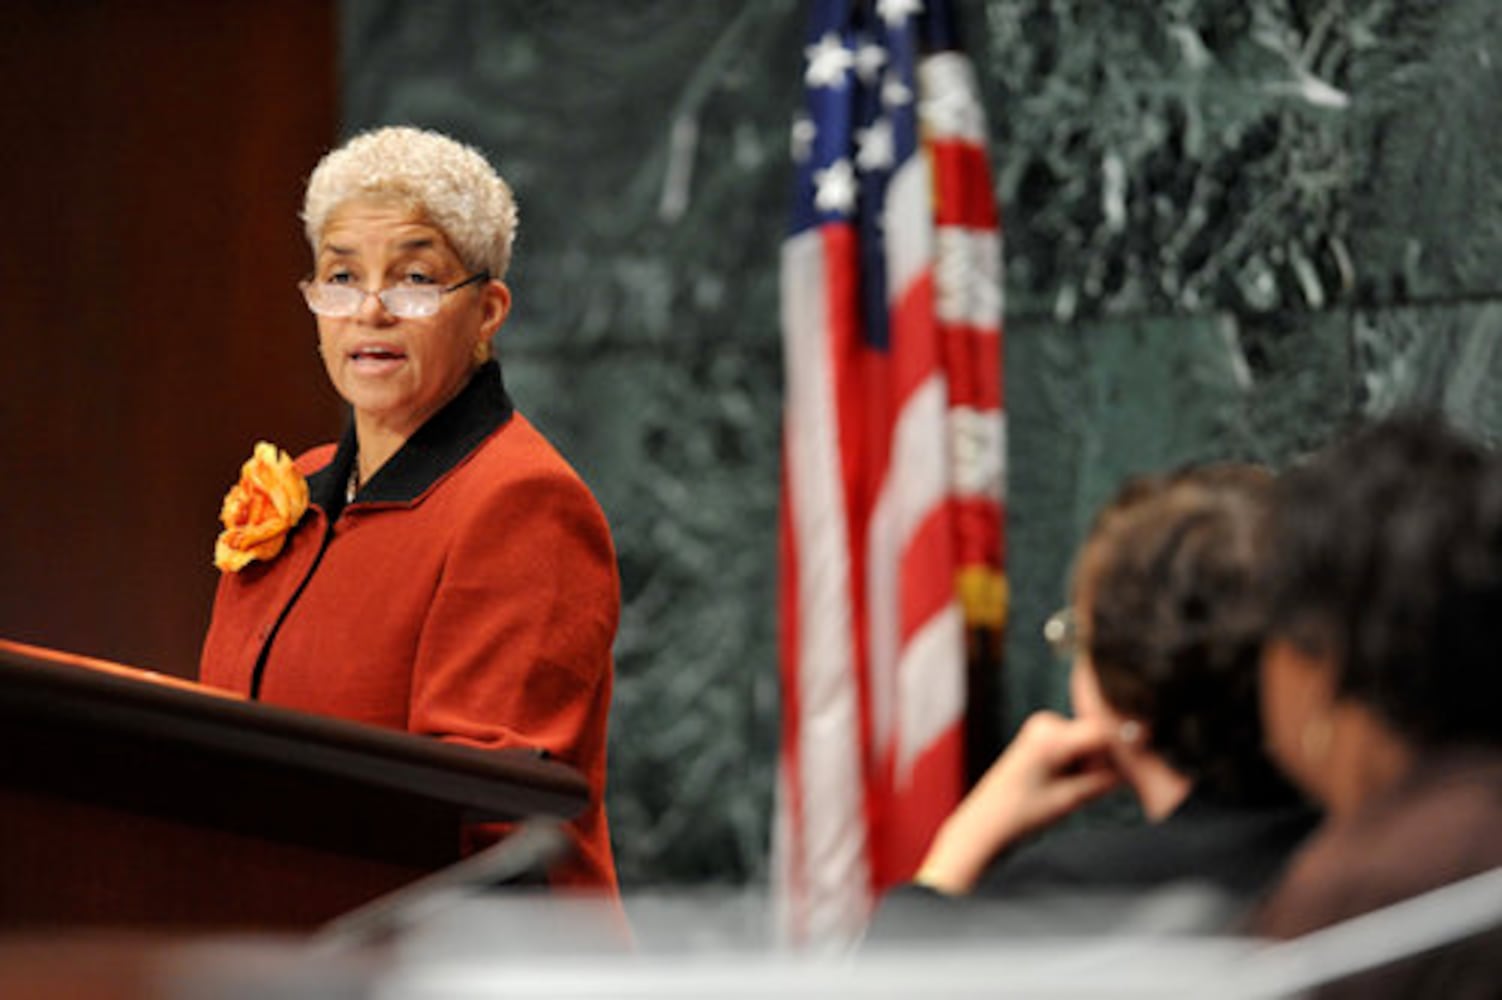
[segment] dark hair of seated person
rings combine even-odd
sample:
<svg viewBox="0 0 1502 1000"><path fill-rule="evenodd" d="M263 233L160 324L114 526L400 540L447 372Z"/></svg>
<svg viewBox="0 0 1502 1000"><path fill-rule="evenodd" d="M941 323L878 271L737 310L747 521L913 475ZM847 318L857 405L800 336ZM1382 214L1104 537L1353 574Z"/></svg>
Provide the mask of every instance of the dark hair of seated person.
<svg viewBox="0 0 1502 1000"><path fill-rule="evenodd" d="M1257 707L1258 661L1267 613L1259 591L1266 574L1267 545L1264 536L1274 479L1268 470L1245 464L1224 463L1187 468L1172 474L1130 480L1095 520L1077 571L1089 611L1087 645L1103 696L1121 713L1144 720L1153 750L1205 792L1226 804L1269 805L1294 801L1297 794L1266 757Z"/></svg>
<svg viewBox="0 0 1502 1000"><path fill-rule="evenodd" d="M1275 631L1308 650L1329 655L1337 670L1337 696L1368 705L1414 747L1501 744L1502 669L1498 667L1498 638L1502 633L1502 463L1433 415L1409 414L1361 431L1317 462L1289 471L1281 484L1277 518L1278 554L1269 564L1267 588Z"/></svg>

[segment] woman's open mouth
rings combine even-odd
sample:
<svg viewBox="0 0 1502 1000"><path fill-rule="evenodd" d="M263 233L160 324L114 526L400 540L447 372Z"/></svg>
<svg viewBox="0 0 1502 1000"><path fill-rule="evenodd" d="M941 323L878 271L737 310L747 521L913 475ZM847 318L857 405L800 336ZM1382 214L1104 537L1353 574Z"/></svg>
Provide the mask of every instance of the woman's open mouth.
<svg viewBox="0 0 1502 1000"><path fill-rule="evenodd" d="M394 345L380 344L370 344L357 347L349 352L348 357L357 370L375 373L395 367L406 360L407 355L404 350Z"/></svg>

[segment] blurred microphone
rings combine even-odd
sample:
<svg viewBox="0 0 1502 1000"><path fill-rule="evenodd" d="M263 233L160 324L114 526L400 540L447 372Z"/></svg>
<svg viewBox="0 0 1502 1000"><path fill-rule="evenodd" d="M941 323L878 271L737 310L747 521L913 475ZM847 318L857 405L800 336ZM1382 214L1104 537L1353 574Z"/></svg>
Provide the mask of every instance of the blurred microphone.
<svg viewBox="0 0 1502 1000"><path fill-rule="evenodd" d="M528 820L495 845L329 921L313 933L309 947L320 953L340 952L382 942L418 924L456 902L495 886L521 881L540 885L545 872L572 848L559 823L546 820Z"/></svg>

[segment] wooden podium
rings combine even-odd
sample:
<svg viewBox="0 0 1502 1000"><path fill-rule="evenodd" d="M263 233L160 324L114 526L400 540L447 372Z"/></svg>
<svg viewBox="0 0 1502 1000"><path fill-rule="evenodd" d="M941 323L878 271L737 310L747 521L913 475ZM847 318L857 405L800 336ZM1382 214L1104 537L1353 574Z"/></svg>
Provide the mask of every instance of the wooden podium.
<svg viewBox="0 0 1502 1000"><path fill-rule="evenodd" d="M459 859L460 828L466 822L573 816L587 805L588 787L576 770L525 751L485 751L256 703L163 675L0 640L0 931L90 925L203 929L307 929Z"/></svg>

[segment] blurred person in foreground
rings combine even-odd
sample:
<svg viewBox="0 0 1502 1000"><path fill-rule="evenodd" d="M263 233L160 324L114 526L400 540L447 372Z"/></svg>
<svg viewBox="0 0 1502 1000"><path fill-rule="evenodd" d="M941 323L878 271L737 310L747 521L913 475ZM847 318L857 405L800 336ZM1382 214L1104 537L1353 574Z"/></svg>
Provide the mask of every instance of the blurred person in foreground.
<svg viewBox="0 0 1502 1000"><path fill-rule="evenodd" d="M1328 815L1252 922L1255 932L1280 939L1298 936L1502 866L1502 478L1502 460L1430 416L1404 414L1360 431L1285 477L1278 492L1272 536L1275 546L1268 584L1272 616L1263 665L1262 697L1270 750L1289 775L1325 807ZM1502 933L1492 933L1334 987L1332 994L1356 996L1502 996Z"/></svg>
<svg viewBox="0 0 1502 1000"><path fill-rule="evenodd" d="M610 530L594 497L572 468L512 405L490 345L512 306L505 279L518 219L511 190L478 151L434 132L396 126L361 134L324 157L308 180L303 211L314 271L300 287L317 324L319 352L333 386L353 414L341 440L291 458L261 442L224 504L215 562L222 572L199 665L201 681L271 703L484 748L523 747L544 751L581 771L593 790L589 808L567 827L575 853L549 873L552 883L616 892L615 872L603 804L607 719L612 687L611 647L618 619L619 587Z"/></svg>
<svg viewBox="0 0 1502 1000"><path fill-rule="evenodd" d="M1222 463L1129 482L1097 516L1075 564L1071 607L1051 619L1045 634L1071 664L1072 719L1045 710L1035 714L938 832L915 882L943 894L1015 899L1046 894L1126 894L1179 883L1205 884L1236 907L1250 901L1274 877L1315 819L1265 757L1257 714L1257 669L1263 619L1256 589L1266 549L1261 533L1273 477L1258 467ZM1032 839L1089 802L1124 784L1134 795L1147 822L1138 826L1067 830Z"/></svg>

